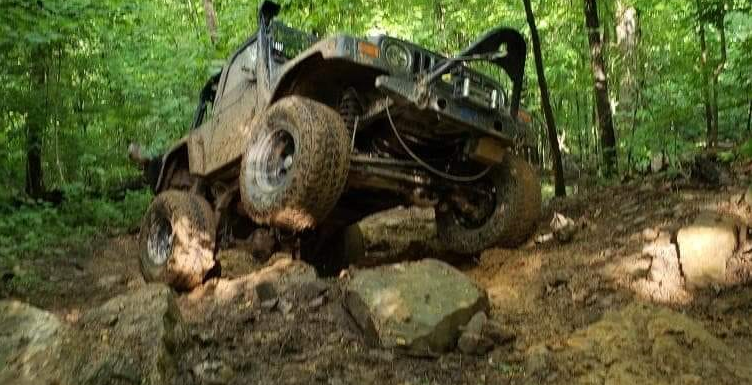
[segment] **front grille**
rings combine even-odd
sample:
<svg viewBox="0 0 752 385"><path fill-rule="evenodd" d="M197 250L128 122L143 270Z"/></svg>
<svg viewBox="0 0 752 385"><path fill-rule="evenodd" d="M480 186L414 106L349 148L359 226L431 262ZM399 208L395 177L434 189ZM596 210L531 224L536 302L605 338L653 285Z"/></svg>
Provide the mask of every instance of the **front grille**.
<svg viewBox="0 0 752 385"><path fill-rule="evenodd" d="M494 110L499 108L501 103L501 95L499 91L491 82L464 67L457 67L452 73L453 96L457 100L477 106L485 109Z"/></svg>
<svg viewBox="0 0 752 385"><path fill-rule="evenodd" d="M430 71L432 67L436 64L436 59L434 56L418 50L413 50L412 70L412 74L417 75L422 72L426 73Z"/></svg>
<svg viewBox="0 0 752 385"><path fill-rule="evenodd" d="M500 109L504 103L504 95L499 85L491 79L464 65L460 65L452 70L448 76L442 76L443 81L449 86L453 93L453 97L457 100L461 102L485 109L492 110ZM412 54L411 75L416 76L430 72L443 58L435 54L417 48L411 48Z"/></svg>

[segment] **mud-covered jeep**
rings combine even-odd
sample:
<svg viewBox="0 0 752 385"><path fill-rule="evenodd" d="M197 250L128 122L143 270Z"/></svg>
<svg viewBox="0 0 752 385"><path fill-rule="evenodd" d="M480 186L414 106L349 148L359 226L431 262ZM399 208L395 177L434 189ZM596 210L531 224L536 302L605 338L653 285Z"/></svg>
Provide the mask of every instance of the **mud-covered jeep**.
<svg viewBox="0 0 752 385"><path fill-rule="evenodd" d="M369 214L402 205L433 206L438 237L451 252L471 254L497 244L514 247L526 240L534 230L541 204L539 181L533 169L523 160L529 134L517 119L526 53L525 41L516 30L495 28L451 59L411 43L383 35L365 39L343 35L322 39L286 26L274 19L280 7L266 0L259 6L258 29L230 58L220 74L211 78L202 90L190 132L163 155L143 162L156 196L144 218L141 233L141 266L146 279L164 281L179 289L191 289L216 270L217 234L231 232L234 237L249 239L256 249L253 254L267 255L282 245L294 245L301 258L314 264L322 274L333 274L364 253L363 239L356 222ZM508 99L499 73L512 88ZM484 65L492 71L477 70Z"/></svg>

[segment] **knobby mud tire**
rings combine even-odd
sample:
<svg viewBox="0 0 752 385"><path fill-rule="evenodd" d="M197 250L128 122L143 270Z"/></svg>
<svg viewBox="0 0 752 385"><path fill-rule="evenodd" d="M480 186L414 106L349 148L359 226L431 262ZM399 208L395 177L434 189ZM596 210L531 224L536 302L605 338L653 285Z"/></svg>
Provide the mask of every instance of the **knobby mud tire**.
<svg viewBox="0 0 752 385"><path fill-rule="evenodd" d="M156 196L145 214L140 233L140 258L141 270L146 280L166 283L177 290L190 290L201 284L216 264L214 259L216 240L216 222L215 215L210 205L204 198L185 191L168 190Z"/></svg>
<svg viewBox="0 0 752 385"><path fill-rule="evenodd" d="M474 254L497 245L512 248L519 246L528 239L534 233L541 211L541 189L539 179L533 168L526 162L517 156L508 154L504 159L502 163L490 171L488 177L496 189L496 203L494 211L482 225L474 228L465 227L458 219L454 210L436 210L437 236L449 250L462 254Z"/></svg>
<svg viewBox="0 0 752 385"><path fill-rule="evenodd" d="M242 161L240 177L241 200L246 213L257 223L280 227L299 232L314 228L324 220L334 207L345 188L349 167L350 138L343 120L336 111L321 103L300 96L291 96L279 100L255 120ZM279 185L264 185L264 162L272 136L285 130L294 143L294 155L291 167Z"/></svg>

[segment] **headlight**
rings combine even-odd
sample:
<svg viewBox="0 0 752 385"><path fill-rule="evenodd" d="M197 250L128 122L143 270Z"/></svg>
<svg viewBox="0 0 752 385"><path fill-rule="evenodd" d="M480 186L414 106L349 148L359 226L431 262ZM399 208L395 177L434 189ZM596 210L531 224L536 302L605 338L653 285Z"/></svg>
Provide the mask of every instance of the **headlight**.
<svg viewBox="0 0 752 385"><path fill-rule="evenodd" d="M409 50L401 44L394 42L388 42L383 49L383 54L388 64L396 70L407 72L411 69L411 64L412 58Z"/></svg>

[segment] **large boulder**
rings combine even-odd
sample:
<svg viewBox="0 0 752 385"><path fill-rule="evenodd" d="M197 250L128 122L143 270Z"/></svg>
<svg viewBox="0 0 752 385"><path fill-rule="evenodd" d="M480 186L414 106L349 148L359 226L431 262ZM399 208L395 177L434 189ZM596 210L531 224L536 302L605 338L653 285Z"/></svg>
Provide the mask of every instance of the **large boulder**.
<svg viewBox="0 0 752 385"><path fill-rule="evenodd" d="M476 312L488 310L487 294L463 274L446 263L431 259L426 259L418 262L395 264L377 268L354 271L347 285L345 300L347 308L370 342L377 343L386 348L397 348L414 355L431 356L454 348L460 333L460 327L466 324Z"/></svg>
<svg viewBox="0 0 752 385"><path fill-rule="evenodd" d="M723 284L727 282L727 263L732 258L737 247L737 236L738 230L736 224L728 219L713 213L701 213L693 223L679 230L677 237L677 242L679 249L679 256L687 287L692 288L700 288L715 284Z"/></svg>
<svg viewBox="0 0 752 385"><path fill-rule="evenodd" d="M84 315L81 321L81 328L76 328L61 321L53 314L24 303L13 301L0 301L0 384L57 384L64 385L83 384L87 385L122 384L164 384L173 382L176 367L172 358L185 339L184 327L171 290L166 285L152 284L130 293L113 298L102 306L94 309Z"/></svg>
<svg viewBox="0 0 752 385"><path fill-rule="evenodd" d="M92 359L95 364L89 375L94 382L104 382L110 378L127 378L140 384L162 384L171 382L175 374L176 365L173 358L184 344L186 333L182 318L171 289L163 284L149 284L137 290L114 298L83 316L82 323L83 329L89 337L98 342L100 348Z"/></svg>
<svg viewBox="0 0 752 385"><path fill-rule="evenodd" d="M83 361L76 352L74 344L77 340L75 331L63 323L52 314L19 301L0 301L0 384L46 384L50 383L69 384L75 383L73 373L78 371Z"/></svg>

